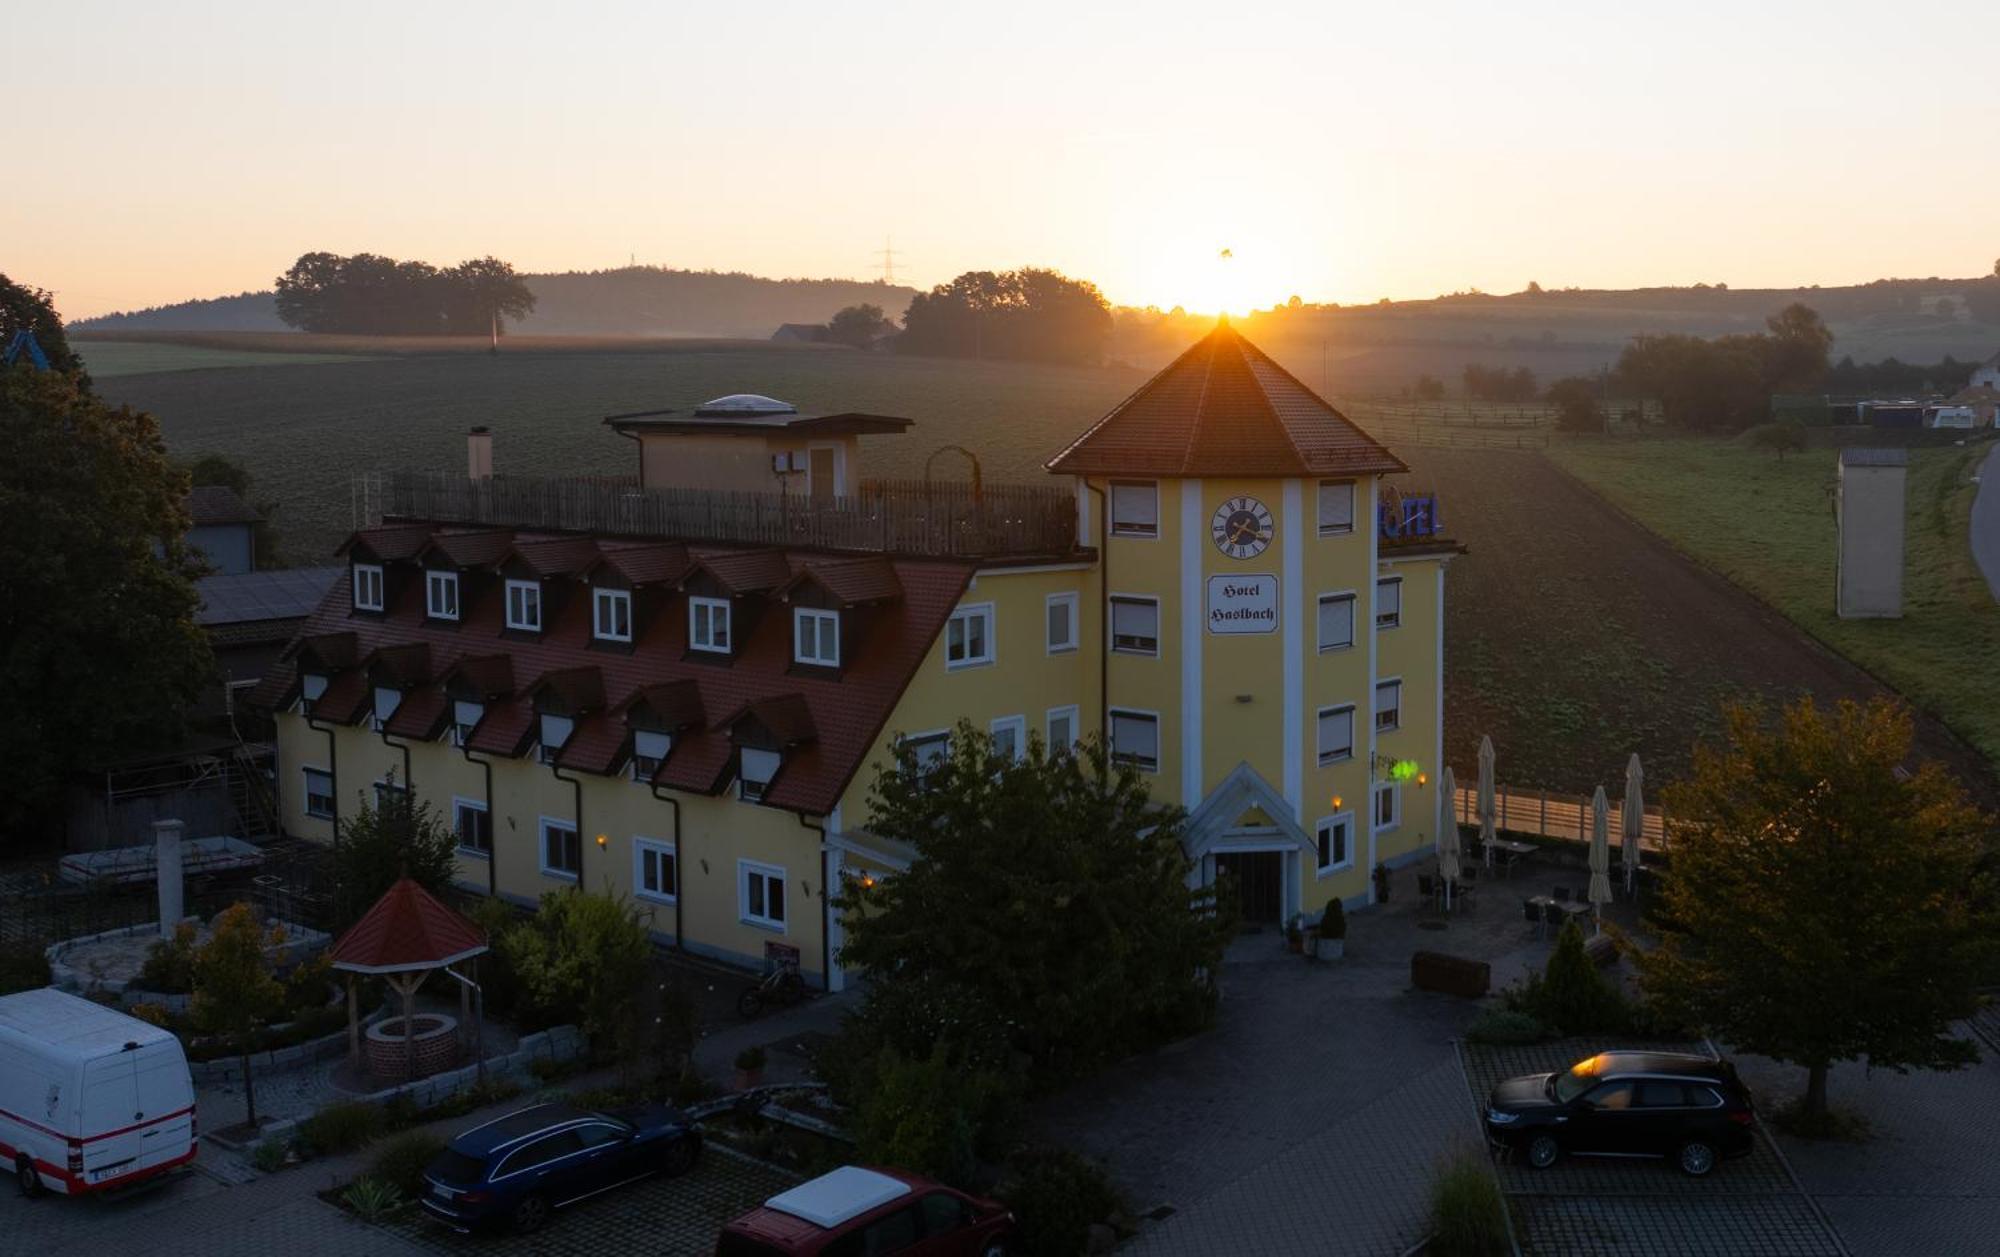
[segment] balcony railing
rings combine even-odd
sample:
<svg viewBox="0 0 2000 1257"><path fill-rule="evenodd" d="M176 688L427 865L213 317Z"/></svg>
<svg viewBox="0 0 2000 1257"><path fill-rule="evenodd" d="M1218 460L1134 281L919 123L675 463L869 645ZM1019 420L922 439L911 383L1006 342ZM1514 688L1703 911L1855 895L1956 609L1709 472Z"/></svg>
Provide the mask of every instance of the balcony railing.
<svg viewBox="0 0 2000 1257"><path fill-rule="evenodd" d="M1378 539L1385 544L1406 544L1438 537L1443 534L1438 498L1435 492L1387 494L1377 504Z"/></svg>
<svg viewBox="0 0 2000 1257"><path fill-rule="evenodd" d="M358 491L366 520L405 519L595 534L973 559L1065 555L1075 550L1076 508L1072 492L1059 486L897 480L864 482L859 495L820 499L809 495L684 489L641 489L635 481L616 478L467 478L435 473L393 472L363 476Z"/></svg>

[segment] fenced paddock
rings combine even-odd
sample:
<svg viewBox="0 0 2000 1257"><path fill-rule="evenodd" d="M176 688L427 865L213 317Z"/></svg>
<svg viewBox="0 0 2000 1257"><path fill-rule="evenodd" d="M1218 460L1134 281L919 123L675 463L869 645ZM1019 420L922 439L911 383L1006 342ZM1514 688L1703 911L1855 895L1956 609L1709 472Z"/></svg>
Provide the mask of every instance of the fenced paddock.
<svg viewBox="0 0 2000 1257"><path fill-rule="evenodd" d="M1591 838L1591 798L1542 790L1531 791L1495 786L1495 822L1497 831L1588 843ZM1654 806L1643 809L1640 842L1642 852L1664 852L1667 848L1664 811ZM1479 825L1477 787L1460 787L1456 792L1455 807L1460 824L1470 826ZM1610 839L1614 852L1622 842L1624 811L1622 797L1611 796L1607 813Z"/></svg>

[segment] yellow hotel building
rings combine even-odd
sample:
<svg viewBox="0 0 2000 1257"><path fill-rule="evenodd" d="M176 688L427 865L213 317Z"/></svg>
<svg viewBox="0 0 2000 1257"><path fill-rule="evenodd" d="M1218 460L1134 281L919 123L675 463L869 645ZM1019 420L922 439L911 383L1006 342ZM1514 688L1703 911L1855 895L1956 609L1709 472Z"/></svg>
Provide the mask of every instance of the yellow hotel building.
<svg viewBox="0 0 2000 1257"><path fill-rule="evenodd" d="M809 415L755 394L605 421L638 446L639 476L627 483L494 477L487 439L474 433L466 478L397 474L380 484L380 520L342 547L349 569L254 698L277 714L281 809L286 832L330 842L363 799L421 798L458 829L462 884L527 906L550 890L579 884L631 896L661 943L746 966L789 953L811 981L840 989L840 926L826 887L862 873L893 875L913 854L867 832L867 787L898 739L935 755L961 717L1017 749L1036 736L1055 746L1103 732L1115 756L1139 768L1158 802L1187 808L1186 842L1199 882L1233 871L1247 916L1268 921L1372 899L1371 869L1417 859L1434 844L1441 745L1445 568L1462 548L1441 537L1434 498L1397 493L1383 479L1408 471L1396 457L1223 323L1050 460L1048 487L868 482L858 437L906 431L910 421L868 414Z"/></svg>

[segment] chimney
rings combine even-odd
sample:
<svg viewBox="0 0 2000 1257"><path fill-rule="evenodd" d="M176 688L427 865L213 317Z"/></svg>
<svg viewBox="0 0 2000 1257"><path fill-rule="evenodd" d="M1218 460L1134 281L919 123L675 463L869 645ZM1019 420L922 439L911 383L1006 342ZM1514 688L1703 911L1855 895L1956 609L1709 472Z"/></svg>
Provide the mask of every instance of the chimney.
<svg viewBox="0 0 2000 1257"><path fill-rule="evenodd" d="M183 914L183 880L182 837L184 823L176 818L154 821L160 935L164 939L171 939Z"/></svg>
<svg viewBox="0 0 2000 1257"><path fill-rule="evenodd" d="M484 425L471 428L467 438L468 477L474 481L490 479L492 475L492 437L489 428Z"/></svg>

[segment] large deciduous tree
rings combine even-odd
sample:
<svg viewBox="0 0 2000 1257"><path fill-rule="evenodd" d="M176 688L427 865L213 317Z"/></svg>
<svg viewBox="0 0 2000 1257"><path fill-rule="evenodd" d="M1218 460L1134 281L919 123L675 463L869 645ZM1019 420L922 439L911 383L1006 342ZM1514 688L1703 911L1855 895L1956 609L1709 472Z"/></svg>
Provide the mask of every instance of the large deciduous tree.
<svg viewBox="0 0 2000 1257"><path fill-rule="evenodd" d="M894 328L887 320L881 307L870 303L861 303L845 307L835 313L828 322L826 331L827 339L831 342L857 348L868 348L877 337Z"/></svg>
<svg viewBox="0 0 2000 1257"><path fill-rule="evenodd" d="M394 335L480 335L504 330L505 320L522 318L534 308L535 296L508 263L491 257L472 260L443 271L421 261L403 261L366 253L344 256L315 251L301 256L275 283L277 313L286 324L307 332Z"/></svg>
<svg viewBox="0 0 2000 1257"><path fill-rule="evenodd" d="M0 793L0 835L29 833L31 819L49 827L60 784L70 771L101 765L125 751L171 746L213 666L207 640L193 622L201 560L187 545L186 478L169 463L154 419L127 407L111 408L93 395L80 371L40 371L19 362L0 373L0 561L0 707L0 760L9 765L8 788Z"/></svg>
<svg viewBox="0 0 2000 1257"><path fill-rule="evenodd" d="M1189 889L1190 863L1181 846L1182 813L1153 807L1136 772L1113 764L1097 740L1051 753L1036 737L1018 760L1000 751L986 733L961 721L943 758L920 766L905 745L871 784L869 831L915 851L911 868L871 886L851 880L835 904L847 927L843 962L869 971L873 992L913 1030L889 1045L909 1055L926 1054L930 1037L976 1028L1002 1038L997 1055L1020 1054L1036 1082L1047 1086L1206 1024L1214 1009L1216 969L1236 923L1216 907L1213 891ZM971 1044L967 1055L992 1060L994 1044ZM941 1012L928 1026L924 1007Z"/></svg>
<svg viewBox="0 0 2000 1257"><path fill-rule="evenodd" d="M355 814L340 821L340 840L333 852L336 924L343 929L361 917L397 880L408 876L433 894L447 893L456 874L458 838L446 820L425 801L410 805L392 801L378 808L362 801Z"/></svg>
<svg viewBox="0 0 2000 1257"><path fill-rule="evenodd" d="M69 372L81 372L82 362L69 346L62 321L54 307L51 294L44 290L18 284L0 272L0 350L4 350L24 327L33 334L54 370Z"/></svg>
<svg viewBox="0 0 2000 1257"><path fill-rule="evenodd" d="M1739 431L1768 419L1772 392L1810 392L1824 385L1828 372L1828 352L1834 338L1818 314L1801 303L1793 303L1768 318L1766 333L1705 338L1681 334L1637 335L1621 354L1614 372L1613 390L1621 394L1659 399L1668 424L1695 431Z"/></svg>
<svg viewBox="0 0 2000 1257"><path fill-rule="evenodd" d="M1833 1063L1865 1057L1874 1068L1953 1069L1977 1059L1972 1044L1951 1034L1952 1023L1971 1014L1995 953L1993 887L1983 867L1982 835L1989 824L1940 766L1928 762L1912 775L1898 773L1912 745L1909 713L1884 699L1864 707L1845 701L1829 717L1807 699L1785 709L1774 728L1744 707L1729 711L1725 745L1697 747L1692 777L1667 789L1666 810L1674 820L1672 875L1664 882L1661 945L1639 959L1646 992L1737 1048L1806 1067L1803 1115L1825 1118L1827 1073Z"/></svg>
<svg viewBox="0 0 2000 1257"><path fill-rule="evenodd" d="M1113 323L1109 305L1094 284L1045 269L1027 268L1009 272L968 272L913 299L904 317L904 332L897 342L897 351L929 355L1094 364L1100 361Z"/></svg>

